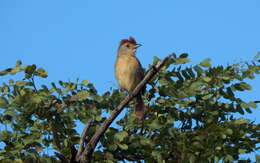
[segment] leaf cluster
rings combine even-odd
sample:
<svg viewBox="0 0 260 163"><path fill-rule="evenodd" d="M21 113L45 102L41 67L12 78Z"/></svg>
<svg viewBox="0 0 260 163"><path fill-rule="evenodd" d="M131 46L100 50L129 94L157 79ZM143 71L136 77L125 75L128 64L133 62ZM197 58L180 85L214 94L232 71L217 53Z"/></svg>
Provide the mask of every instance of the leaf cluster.
<svg viewBox="0 0 260 163"><path fill-rule="evenodd" d="M209 58L196 65L183 67L189 61L188 54L184 53L177 57L175 53L166 65L148 84L146 92L144 96L145 104L148 108L145 120L140 124L133 113L133 103L129 104L127 113L121 119L117 121L115 126L111 126L104 135L94 153L93 162L143 161L148 162L215 162L221 161L228 162L239 160L239 154L250 153L259 149L260 137L260 125L245 118L237 118L236 114L252 113L252 109L257 107L257 101L246 101L237 96L237 92L242 92L252 90L251 86L247 83L247 79L254 79L259 73L260 67L257 59L251 62L247 62L225 66L212 66ZM104 93L99 95L93 84L86 80L70 82L61 81L47 85L34 82L40 78L46 78L48 75L47 71L34 65L24 65L18 60L15 67L9 68L0 72L0 76L8 75L23 74L23 79L16 80L11 79L7 82L3 82L0 87L0 124L1 128L0 135L0 140L4 145L0 147L0 160L10 161L31 160L42 162L57 162L57 157L46 152L50 150L61 153L69 159L72 153L72 147L78 146L80 135L76 129L77 125L92 120L91 128L87 134L86 142L87 142L112 110L118 106L125 96L125 94L116 89ZM160 60L155 56L154 63Z"/></svg>

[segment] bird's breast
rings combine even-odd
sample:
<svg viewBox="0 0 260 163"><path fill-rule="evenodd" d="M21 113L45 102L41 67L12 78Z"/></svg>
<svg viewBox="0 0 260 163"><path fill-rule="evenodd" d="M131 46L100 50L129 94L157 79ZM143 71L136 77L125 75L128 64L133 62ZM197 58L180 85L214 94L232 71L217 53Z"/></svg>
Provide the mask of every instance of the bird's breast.
<svg viewBox="0 0 260 163"><path fill-rule="evenodd" d="M135 57L131 56L119 56L115 64L115 71L116 77L121 88L131 92L136 86L140 81L140 78L138 73L140 70L140 65L138 61Z"/></svg>

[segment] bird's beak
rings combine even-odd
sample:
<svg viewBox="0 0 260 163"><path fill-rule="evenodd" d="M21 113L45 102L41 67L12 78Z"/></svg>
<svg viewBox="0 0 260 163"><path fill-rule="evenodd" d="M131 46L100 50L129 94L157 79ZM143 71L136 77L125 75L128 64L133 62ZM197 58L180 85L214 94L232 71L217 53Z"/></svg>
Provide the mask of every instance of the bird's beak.
<svg viewBox="0 0 260 163"><path fill-rule="evenodd" d="M141 46L143 46L141 44L137 44L133 47L136 49L140 47Z"/></svg>

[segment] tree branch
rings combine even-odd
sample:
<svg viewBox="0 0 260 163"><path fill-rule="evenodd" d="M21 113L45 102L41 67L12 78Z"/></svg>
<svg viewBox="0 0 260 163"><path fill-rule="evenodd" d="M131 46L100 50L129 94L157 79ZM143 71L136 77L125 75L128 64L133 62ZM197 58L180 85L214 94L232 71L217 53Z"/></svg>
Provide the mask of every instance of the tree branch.
<svg viewBox="0 0 260 163"><path fill-rule="evenodd" d="M163 59L163 60L158 62L155 66L153 65L152 67L141 82L139 83L132 93L132 94L127 96L120 104L111 114L109 118L104 121L102 125L95 133L87 145L87 146L82 153L80 157L80 162L90 162L92 157L92 154L98 142L103 135L116 117L117 117L127 104L138 94L145 85L145 84L149 82L154 75L161 69L170 58L172 56L168 56Z"/></svg>
<svg viewBox="0 0 260 163"><path fill-rule="evenodd" d="M84 143L86 139L87 134L92 124L92 120L90 119L87 123L87 124L84 129L80 140L79 147L76 157L76 160L79 161L80 159L81 154L84 149Z"/></svg>

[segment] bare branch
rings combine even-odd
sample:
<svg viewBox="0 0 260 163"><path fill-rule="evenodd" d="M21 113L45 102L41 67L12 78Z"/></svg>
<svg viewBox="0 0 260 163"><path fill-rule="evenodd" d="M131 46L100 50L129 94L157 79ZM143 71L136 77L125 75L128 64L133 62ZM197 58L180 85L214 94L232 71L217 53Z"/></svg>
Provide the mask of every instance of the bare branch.
<svg viewBox="0 0 260 163"><path fill-rule="evenodd" d="M140 92L145 85L145 84L149 82L154 75L161 69L170 58L172 56L168 56L163 59L163 60L158 62L157 65L153 66L152 67L141 82L139 83L132 93L132 94L127 96L120 104L111 114L109 118L104 121L102 125L95 133L87 145L87 146L82 153L79 158L80 160L80 162L90 162L92 157L92 154L98 142L103 135L116 117L117 117L127 104Z"/></svg>
<svg viewBox="0 0 260 163"><path fill-rule="evenodd" d="M76 160L79 161L81 154L84 149L84 143L86 139L87 134L92 124L92 120L89 120L87 123L87 124L84 129L82 133L81 140L80 138L79 148L76 156Z"/></svg>

